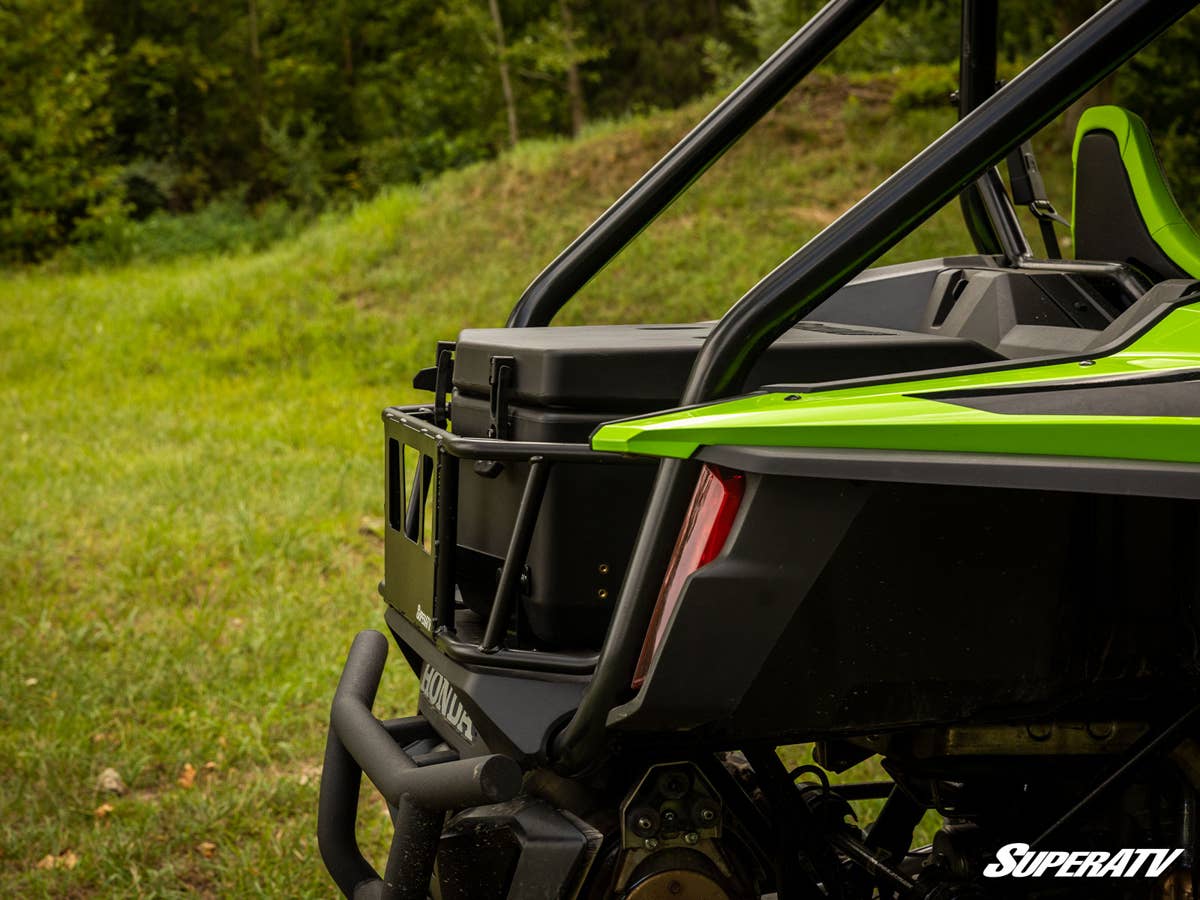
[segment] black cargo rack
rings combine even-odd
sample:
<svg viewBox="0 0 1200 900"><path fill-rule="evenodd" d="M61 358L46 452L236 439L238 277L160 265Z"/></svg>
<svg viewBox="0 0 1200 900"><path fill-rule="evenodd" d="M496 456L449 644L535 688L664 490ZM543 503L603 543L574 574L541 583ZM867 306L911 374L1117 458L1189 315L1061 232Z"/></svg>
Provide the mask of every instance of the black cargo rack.
<svg viewBox="0 0 1200 900"><path fill-rule="evenodd" d="M386 578L379 588L387 603L426 629L443 653L460 664L495 666L521 670L587 676L594 668L599 654L520 649L503 646L506 632L550 473L555 464L653 464L655 460L592 449L588 444L513 441L457 435L445 429L446 409L436 404L386 408L381 415L385 424L387 479L385 538L386 572L404 571L404 578ZM507 462L527 462L530 467L488 620L480 638L467 640L457 633L455 576L459 469L461 460L476 460L476 470L485 476ZM411 475L412 485L406 483L405 447L417 452L417 459ZM432 597L432 609L426 614L420 604ZM432 513L432 528L425 530Z"/></svg>

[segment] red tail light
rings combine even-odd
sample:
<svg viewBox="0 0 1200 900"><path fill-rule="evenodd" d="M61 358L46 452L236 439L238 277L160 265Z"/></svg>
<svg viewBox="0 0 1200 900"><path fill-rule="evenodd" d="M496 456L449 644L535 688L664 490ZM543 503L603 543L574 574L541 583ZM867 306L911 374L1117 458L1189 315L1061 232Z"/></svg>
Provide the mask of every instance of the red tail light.
<svg viewBox="0 0 1200 900"><path fill-rule="evenodd" d="M639 688L662 639L686 580L690 575L714 559L721 551L729 535L743 496L745 479L743 473L726 471L706 465L700 476L685 520L673 552L635 671L632 687Z"/></svg>

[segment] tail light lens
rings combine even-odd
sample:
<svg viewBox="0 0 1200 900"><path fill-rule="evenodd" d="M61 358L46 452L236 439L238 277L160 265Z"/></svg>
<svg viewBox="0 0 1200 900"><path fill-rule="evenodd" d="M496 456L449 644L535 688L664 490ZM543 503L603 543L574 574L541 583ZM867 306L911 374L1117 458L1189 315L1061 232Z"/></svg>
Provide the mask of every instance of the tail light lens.
<svg viewBox="0 0 1200 900"><path fill-rule="evenodd" d="M671 557L635 671L632 686L638 689L663 638L667 625L678 602L685 582L690 575L714 559L723 548L729 535L744 493L744 474L705 465L700 476L685 520Z"/></svg>

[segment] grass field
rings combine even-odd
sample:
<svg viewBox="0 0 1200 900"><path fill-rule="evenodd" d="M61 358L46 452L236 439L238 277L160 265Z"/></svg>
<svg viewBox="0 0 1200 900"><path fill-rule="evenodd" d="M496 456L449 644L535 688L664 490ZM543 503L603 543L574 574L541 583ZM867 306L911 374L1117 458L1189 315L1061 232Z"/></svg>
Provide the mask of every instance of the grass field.
<svg viewBox="0 0 1200 900"><path fill-rule="evenodd" d="M330 896L315 844L314 819L328 701L353 633L380 624L381 407L413 398L408 379L431 358L433 342L469 325L498 325L530 277L705 111L699 106L595 129L579 143L539 143L419 188L399 189L266 252L83 273L8 272L0 280L0 451L0 598L0 896ZM791 99L584 292L563 321L680 320L717 316L758 278L949 123L949 110L894 111L890 84L828 80ZM892 260L968 250L952 209L888 256ZM406 715L414 704L414 686L394 657L376 712ZM383 806L374 799L364 807L365 839L378 849L386 825ZM97 777L111 766L130 789L122 796L97 792Z"/></svg>

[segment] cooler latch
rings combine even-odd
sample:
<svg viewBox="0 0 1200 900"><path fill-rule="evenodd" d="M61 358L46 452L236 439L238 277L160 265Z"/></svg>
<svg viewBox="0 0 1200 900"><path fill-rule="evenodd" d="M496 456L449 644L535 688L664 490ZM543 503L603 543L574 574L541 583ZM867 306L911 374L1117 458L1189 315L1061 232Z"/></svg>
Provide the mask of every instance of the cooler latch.
<svg viewBox="0 0 1200 900"><path fill-rule="evenodd" d="M436 365L421 370L414 376L413 385L415 389L429 391L434 394L434 425L439 428L445 428L449 417L449 409L448 398L452 391L453 383L454 354L457 344L451 341L437 341Z"/></svg>
<svg viewBox="0 0 1200 900"><path fill-rule="evenodd" d="M510 393L514 379L516 364L513 356L497 356L490 357L489 380L489 424L487 436L494 439L507 440L511 437L511 418L509 410ZM490 478L498 476L503 469L503 463L493 460L476 460L473 468L477 474Z"/></svg>
<svg viewBox="0 0 1200 900"><path fill-rule="evenodd" d="M489 402L490 422L487 437L505 440L511 438L511 421L509 413L509 396L515 371L515 359L510 356L492 356L490 360L489 383L490 393Z"/></svg>

